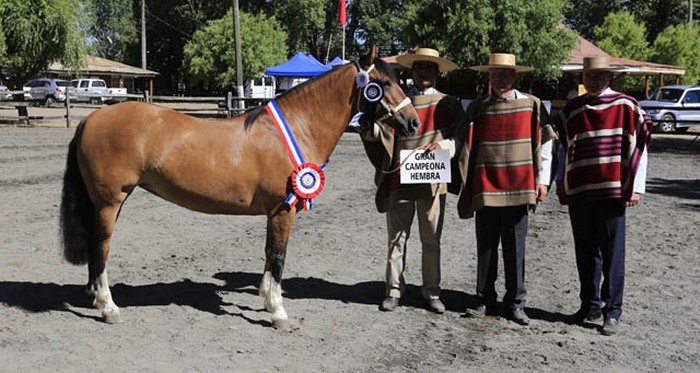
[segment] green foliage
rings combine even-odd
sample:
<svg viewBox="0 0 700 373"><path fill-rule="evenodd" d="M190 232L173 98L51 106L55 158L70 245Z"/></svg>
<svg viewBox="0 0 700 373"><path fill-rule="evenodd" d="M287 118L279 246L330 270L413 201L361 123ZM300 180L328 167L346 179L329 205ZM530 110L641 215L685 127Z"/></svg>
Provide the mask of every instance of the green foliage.
<svg viewBox="0 0 700 373"><path fill-rule="evenodd" d="M646 29L645 25L635 21L635 17L627 11L611 13L606 17L600 26L596 26L594 30L596 43L597 46L612 56L628 59L643 61L647 60L651 53L650 49L646 40ZM644 89L645 81L643 77L627 76L616 84L615 89L628 93L642 92Z"/></svg>
<svg viewBox="0 0 700 373"><path fill-rule="evenodd" d="M647 35L647 42L651 43L661 31L671 25L679 25L688 21L688 0L571 0L572 6L566 14L567 24L585 38L595 43L595 27L602 25L606 16L610 13L626 11L634 15L635 19L646 25ZM694 1L695 19L700 16L697 12L700 8L700 1Z"/></svg>
<svg viewBox="0 0 700 373"><path fill-rule="evenodd" d="M57 61L70 68L77 70L82 66L85 49L84 34L80 25L80 21L85 18L78 0L1 0L0 5L0 25L4 32L5 47L4 58L2 64L8 73L8 79L15 86L21 85L27 80L34 77L47 68L52 62Z"/></svg>
<svg viewBox="0 0 700 373"><path fill-rule="evenodd" d="M376 45L380 48L380 53L384 55L393 55L397 54L405 49L399 38L399 32L405 20L406 7L401 4L407 2L400 0L372 1L364 1L356 0L351 2L348 8L349 19L347 40L351 43L350 55L358 56L362 53L365 46ZM357 42L353 42L353 36L357 38Z"/></svg>
<svg viewBox="0 0 700 373"><path fill-rule="evenodd" d="M594 31L595 27L600 25L608 14L612 12L619 12L625 10L625 4L629 2L628 0L571 0L572 5L566 13L567 25L578 32L581 36L590 41L594 41Z"/></svg>
<svg viewBox="0 0 700 373"><path fill-rule="evenodd" d="M311 53L317 57L324 55L325 47L324 41L328 39L325 33L325 28L327 16L327 6L330 1L324 0L288 0L284 1L274 1L270 3L273 8L272 12L276 19L285 21L280 24L288 35L287 46L289 51L293 54L298 51L302 51L306 53Z"/></svg>
<svg viewBox="0 0 700 373"><path fill-rule="evenodd" d="M646 28L644 24L637 23L633 15L628 12L610 13L605 19L602 25L595 27L595 38L597 46L613 56L629 59L640 60L644 60L649 57L650 52L646 38Z"/></svg>
<svg viewBox="0 0 700 373"><path fill-rule="evenodd" d="M700 77L700 34L697 26L689 25L680 25L678 26L671 26L658 35L653 45L654 54L653 57L654 62L680 66L684 66L687 70L685 75L681 76L681 82L684 84L698 84Z"/></svg>
<svg viewBox="0 0 700 373"><path fill-rule="evenodd" d="M189 75L191 83L197 83L215 87L219 85L225 85L236 80L235 50L233 28L232 14L230 10L223 18L208 22L206 26L194 33L192 40L185 45L183 65ZM268 18L262 14L252 15L241 11L240 17L243 76L248 78L263 75L265 68L284 62L287 56L286 35L274 17Z"/></svg>
<svg viewBox="0 0 700 373"><path fill-rule="evenodd" d="M133 0L113 0L109 1L97 0L85 0L85 6L88 17L88 32L94 39L90 45L91 53L97 56L121 62L125 60L125 54L127 46L140 42L139 33L140 23L137 28L136 19L132 9Z"/></svg>
<svg viewBox="0 0 700 373"><path fill-rule="evenodd" d="M410 46L432 46L464 68L472 65L486 63L491 52L515 53L518 63L533 66L536 70L536 75L545 79L559 76L560 72L557 68L569 55L577 40L575 35L557 27L558 22L563 20L563 12L569 2L562 0L544 0L540 1L518 0L505 1L491 0L413 0L407 6L407 13L404 25L404 38Z"/></svg>

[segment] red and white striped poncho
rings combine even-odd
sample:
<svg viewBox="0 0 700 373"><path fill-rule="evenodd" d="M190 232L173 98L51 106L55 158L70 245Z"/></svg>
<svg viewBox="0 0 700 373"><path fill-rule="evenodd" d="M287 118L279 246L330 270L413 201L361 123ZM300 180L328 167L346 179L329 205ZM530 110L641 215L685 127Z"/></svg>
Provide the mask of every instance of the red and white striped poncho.
<svg viewBox="0 0 700 373"><path fill-rule="evenodd" d="M535 186L540 183L539 175L542 162L540 145L556 137L549 123L549 118L538 97L515 91L515 99L500 100L490 95L476 100L468 107L467 118L472 122L467 141L470 150L469 161L465 190L460 197L458 208L461 217L468 218L472 216L473 212L485 206L497 207L527 205L532 209L536 204Z"/></svg>
<svg viewBox="0 0 700 373"><path fill-rule="evenodd" d="M637 173L642 155L651 138L651 124L636 100L632 97L610 90L599 96L595 97L584 95L571 100L558 114L554 120L562 145L565 150L565 168L563 180L566 197L564 203L570 203L580 201L619 198L625 201L629 200L633 192L634 179Z"/></svg>

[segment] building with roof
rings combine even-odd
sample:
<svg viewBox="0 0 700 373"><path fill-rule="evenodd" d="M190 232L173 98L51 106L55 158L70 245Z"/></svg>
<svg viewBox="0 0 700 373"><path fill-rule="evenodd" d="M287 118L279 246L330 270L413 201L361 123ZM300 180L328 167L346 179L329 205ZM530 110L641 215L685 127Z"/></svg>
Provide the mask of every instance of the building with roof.
<svg viewBox="0 0 700 373"><path fill-rule="evenodd" d="M103 79L109 87L127 88L127 93L136 93L147 89L152 96L153 90L153 78L160 74L154 71L139 68L103 58L92 56L85 56L86 66L80 72L80 77L88 78ZM53 62L45 71L46 75L69 80L76 77L72 71L58 62Z"/></svg>

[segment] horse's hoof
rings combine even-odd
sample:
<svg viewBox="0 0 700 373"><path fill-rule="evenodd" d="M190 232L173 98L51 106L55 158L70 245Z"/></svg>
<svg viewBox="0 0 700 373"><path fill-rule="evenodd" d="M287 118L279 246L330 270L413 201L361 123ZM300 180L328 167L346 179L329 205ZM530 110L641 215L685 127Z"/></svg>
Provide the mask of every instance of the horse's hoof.
<svg viewBox="0 0 700 373"><path fill-rule="evenodd" d="M123 322L123 320L121 316L120 311L116 310L118 311L103 311L102 313L105 323L110 324L119 324Z"/></svg>
<svg viewBox="0 0 700 373"><path fill-rule="evenodd" d="M278 330L286 332L292 332L292 329L290 324L288 320L286 319L282 319L284 320L273 320L273 327Z"/></svg>

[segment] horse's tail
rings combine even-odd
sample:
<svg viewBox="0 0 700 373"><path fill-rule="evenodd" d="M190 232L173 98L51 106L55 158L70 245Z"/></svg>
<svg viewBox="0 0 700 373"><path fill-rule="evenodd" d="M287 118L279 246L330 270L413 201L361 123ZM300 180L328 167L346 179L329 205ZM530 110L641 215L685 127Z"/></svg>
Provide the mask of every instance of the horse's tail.
<svg viewBox="0 0 700 373"><path fill-rule="evenodd" d="M69 145L66 167L63 184L60 214L60 223L65 259L73 264L80 265L87 263L89 254L89 249L94 240L95 222L95 211L94 206L89 197L78 165L76 152L85 124L84 119L79 125Z"/></svg>

